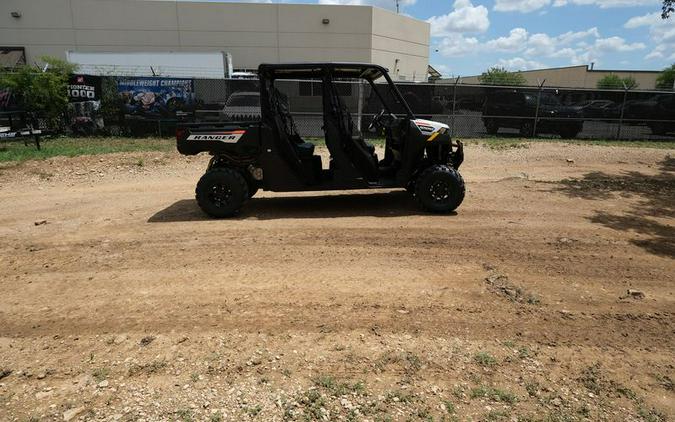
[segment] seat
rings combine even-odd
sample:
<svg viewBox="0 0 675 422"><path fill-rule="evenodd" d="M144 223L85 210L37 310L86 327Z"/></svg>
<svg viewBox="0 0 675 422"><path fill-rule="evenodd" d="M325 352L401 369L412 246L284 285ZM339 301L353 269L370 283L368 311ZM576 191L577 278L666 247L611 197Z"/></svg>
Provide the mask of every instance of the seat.
<svg viewBox="0 0 675 422"><path fill-rule="evenodd" d="M367 141L364 140L360 132L356 135L352 135L352 142L354 143L358 143L362 142L364 146L371 154L375 155L375 146L371 143Z"/></svg>
<svg viewBox="0 0 675 422"><path fill-rule="evenodd" d="M289 106L287 97L276 88L273 88L272 97L276 107L276 113L281 123L282 129L288 137L290 142L298 154L302 157L311 158L314 152L314 144L305 142L300 136L295 125Z"/></svg>
<svg viewBox="0 0 675 422"><path fill-rule="evenodd" d="M320 157L314 155L314 144L308 143L303 140L298 133L290 111L287 97L274 86L270 86L270 103L272 120L271 122L277 131L277 145L282 155L295 171L302 176L305 181L310 184L316 181L321 168ZM319 171L316 170L317 166L316 159L319 160L318 167Z"/></svg>
<svg viewBox="0 0 675 422"><path fill-rule="evenodd" d="M328 93L330 106L326 118L333 121L327 123L334 123L336 127L342 148L358 171L369 180L377 180L378 176L378 161L374 146L364 141L360 133L356 132L351 116L346 106L340 97L334 85L329 82L330 89Z"/></svg>

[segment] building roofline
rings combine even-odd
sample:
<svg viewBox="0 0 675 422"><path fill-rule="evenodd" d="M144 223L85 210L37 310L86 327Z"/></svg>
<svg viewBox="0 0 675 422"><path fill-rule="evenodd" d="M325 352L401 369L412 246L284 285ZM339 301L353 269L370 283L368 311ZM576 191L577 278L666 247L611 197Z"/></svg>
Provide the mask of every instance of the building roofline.
<svg viewBox="0 0 675 422"><path fill-rule="evenodd" d="M574 65L572 66L566 66L545 68L525 70L514 71L511 73L520 73L518 74L537 72L550 71L572 69L580 68L584 68L586 72L605 73L637 73L656 74L661 73L661 70L642 70L620 69L590 69L588 65ZM474 75L460 76L460 79L467 78L473 78L481 76L479 73L478 75ZM444 79L455 79L453 78L441 78Z"/></svg>
<svg viewBox="0 0 675 422"><path fill-rule="evenodd" d="M293 7L297 6L306 7L341 7L360 8L377 10L386 12L393 15L423 23L430 25L426 20L414 17L404 13L397 13L396 11L370 4L347 4L329 3L325 4L317 3L280 3L276 2L272 3L264 3L245 1L192 0L125 0L125 1L171 3L194 3L226 5L248 5L273 7Z"/></svg>
<svg viewBox="0 0 675 422"><path fill-rule="evenodd" d="M663 71L659 70L641 70L621 69L588 69L588 72L592 72L613 73L660 73Z"/></svg>
<svg viewBox="0 0 675 422"><path fill-rule="evenodd" d="M588 65L575 65L571 66L567 66L555 67L536 69L525 70L519 71L515 71L515 73L525 73L541 71L556 70L561 70L579 68L585 68L586 72L613 73L619 72L624 73L660 73L660 70L643 70L621 69L590 69Z"/></svg>

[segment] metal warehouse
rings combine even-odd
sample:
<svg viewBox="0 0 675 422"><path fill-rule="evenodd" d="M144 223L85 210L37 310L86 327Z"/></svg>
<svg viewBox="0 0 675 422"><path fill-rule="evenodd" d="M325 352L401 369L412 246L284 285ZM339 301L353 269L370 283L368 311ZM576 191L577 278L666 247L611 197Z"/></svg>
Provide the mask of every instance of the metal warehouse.
<svg viewBox="0 0 675 422"><path fill-rule="evenodd" d="M375 63L388 68L394 80L420 81L426 79L429 55L430 28L428 23L371 6L230 3L158 0L1 0L0 5L0 48L24 50L23 59L29 63L37 62L44 55L66 58L66 51L87 52L191 52L222 51L231 54L235 69L256 69L261 62L348 61Z"/></svg>

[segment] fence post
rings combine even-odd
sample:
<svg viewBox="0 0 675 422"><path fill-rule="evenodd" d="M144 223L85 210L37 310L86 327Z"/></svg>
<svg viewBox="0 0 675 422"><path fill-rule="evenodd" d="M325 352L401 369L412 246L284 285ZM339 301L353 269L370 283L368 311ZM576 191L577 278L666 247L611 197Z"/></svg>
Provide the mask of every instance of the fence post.
<svg viewBox="0 0 675 422"><path fill-rule="evenodd" d="M456 99L456 91L460 78L460 76L458 76L455 81L453 88L452 113L451 111L451 130L450 134L451 138L454 138L455 132L455 121Z"/></svg>
<svg viewBox="0 0 675 422"><path fill-rule="evenodd" d="M624 87L624 93L623 100L621 108L619 123L617 131L617 140L620 140L621 136L622 128L624 118L625 104L626 106L628 88L623 80L622 83Z"/></svg>
<svg viewBox="0 0 675 422"><path fill-rule="evenodd" d="M363 112L362 112L364 96L363 87L363 82L364 81L360 80L356 83L358 83L358 90L357 113L357 130L361 133Z"/></svg>
<svg viewBox="0 0 675 422"><path fill-rule="evenodd" d="M542 92L543 86L546 80L544 79L539 85L538 90L537 101L536 105L534 121L533 128L531 136L536 137L537 130L538 120L540 105L541 94Z"/></svg>

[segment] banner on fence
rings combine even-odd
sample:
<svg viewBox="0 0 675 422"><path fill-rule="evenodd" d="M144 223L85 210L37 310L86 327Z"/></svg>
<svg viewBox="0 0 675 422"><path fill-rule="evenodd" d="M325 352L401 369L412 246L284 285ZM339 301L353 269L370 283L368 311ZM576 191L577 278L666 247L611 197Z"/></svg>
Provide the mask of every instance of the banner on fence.
<svg viewBox="0 0 675 422"><path fill-rule="evenodd" d="M80 135L92 135L104 127L104 122L99 113L101 107L102 85L102 80L100 76L84 75L72 75L69 80L68 88L70 128L73 133Z"/></svg>
<svg viewBox="0 0 675 422"><path fill-rule="evenodd" d="M68 90L69 102L96 101L100 101L101 97L101 79L99 76L83 75L72 75L69 81Z"/></svg>
<svg viewBox="0 0 675 422"><path fill-rule="evenodd" d="M194 80L188 79L141 77L120 79L117 84L118 92L124 106L125 114L139 115L147 118L174 117L177 111L188 111L194 103Z"/></svg>

